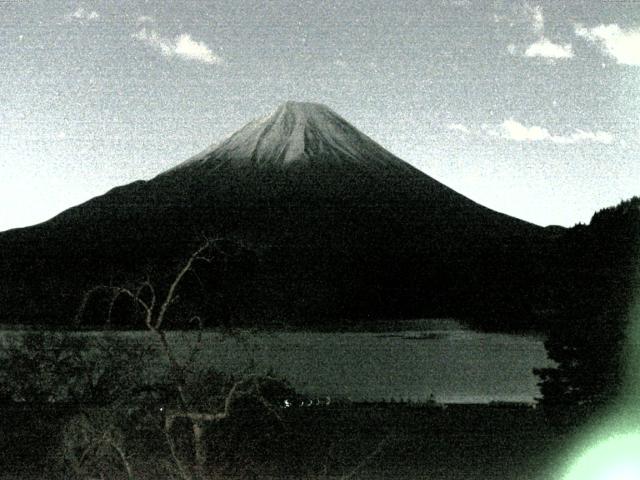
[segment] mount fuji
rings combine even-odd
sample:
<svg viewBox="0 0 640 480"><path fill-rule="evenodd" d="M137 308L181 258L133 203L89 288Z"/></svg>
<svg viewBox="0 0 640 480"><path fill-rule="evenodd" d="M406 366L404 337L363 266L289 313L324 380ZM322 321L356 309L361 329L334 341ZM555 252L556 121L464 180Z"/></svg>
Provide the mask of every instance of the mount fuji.
<svg viewBox="0 0 640 480"><path fill-rule="evenodd" d="M251 324L275 322L314 324L380 318L437 315L509 317L515 312L523 318L538 307L535 293L539 275L536 258L548 242L550 233L545 229L483 207L402 161L325 106L312 103L287 102L265 117L253 121L219 143L154 178L119 187L36 226L0 233L0 267L5 279L0 286L0 322L60 325L68 324L84 293L94 285L124 283L147 276L166 281L204 236L222 238L244 249L240 259L216 264L208 279L193 287L204 290L211 316Z"/></svg>
<svg viewBox="0 0 640 480"><path fill-rule="evenodd" d="M335 167L360 166L369 169L390 169L394 171L410 170L409 165L394 156L374 141L356 129L330 109L321 104L292 102L288 101L268 116L252 121L217 145L185 162L181 167L197 163L215 162L222 165L269 167L283 168L318 163Z"/></svg>

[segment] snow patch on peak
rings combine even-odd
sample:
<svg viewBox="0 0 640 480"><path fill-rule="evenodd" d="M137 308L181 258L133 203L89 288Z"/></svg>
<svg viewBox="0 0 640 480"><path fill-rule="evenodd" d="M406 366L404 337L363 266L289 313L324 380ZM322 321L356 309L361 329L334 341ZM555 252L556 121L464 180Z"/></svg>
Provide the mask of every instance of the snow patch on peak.
<svg viewBox="0 0 640 480"><path fill-rule="evenodd" d="M326 164L339 166L352 165L408 170L412 168L352 126L345 120L326 106L318 103L288 101L278 107L272 114L254 120L210 149L192 158L189 164L197 163L217 165L244 165L284 167L294 164Z"/></svg>
<svg viewBox="0 0 640 480"><path fill-rule="evenodd" d="M287 112L302 116L312 116L325 113L335 114L330 108L323 104L311 102L286 101L277 108L276 112L286 111Z"/></svg>

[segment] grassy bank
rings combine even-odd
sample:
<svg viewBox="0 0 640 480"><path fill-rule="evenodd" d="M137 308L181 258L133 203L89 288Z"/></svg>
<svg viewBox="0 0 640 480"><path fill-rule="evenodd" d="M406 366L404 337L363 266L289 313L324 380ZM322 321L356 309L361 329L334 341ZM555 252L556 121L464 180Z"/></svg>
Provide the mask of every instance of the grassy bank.
<svg viewBox="0 0 640 480"><path fill-rule="evenodd" d="M496 406L462 405L443 408L394 404L348 404L332 406L280 409L280 419L269 417L258 411L239 409L226 421L207 431L206 442L209 454L207 463L193 478L376 478L473 479L551 479L549 469L571 437L566 433L560 433L547 422L543 411L521 406ZM62 448L63 433L74 417L68 409L25 408L5 405L2 412L1 437L3 478L84 478L73 476ZM163 438L150 428L131 432L126 440L127 455L135 478L179 478L171 461L171 454ZM176 449L179 456L187 465L193 460L188 424L175 426ZM127 478L126 472L116 460L106 461L97 467L104 479ZM153 410L157 420L161 421L161 412Z"/></svg>

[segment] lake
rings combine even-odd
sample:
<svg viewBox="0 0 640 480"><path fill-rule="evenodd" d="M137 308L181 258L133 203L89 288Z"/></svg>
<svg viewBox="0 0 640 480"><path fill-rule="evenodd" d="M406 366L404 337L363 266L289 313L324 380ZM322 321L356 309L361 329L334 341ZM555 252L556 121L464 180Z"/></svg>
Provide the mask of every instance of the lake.
<svg viewBox="0 0 640 480"><path fill-rule="evenodd" d="M371 331L326 332L286 330L276 331L244 331L230 336L211 331L203 332L204 345L197 362L214 366L231 374L249 370L260 374L270 369L277 375L286 378L296 390L311 396L350 399L356 401L400 400L425 401L431 396L438 401L448 403L470 403L496 401L531 402L540 394L531 369L553 365L546 354L541 338L532 336L475 332L452 320L436 320L431 319L401 322ZM156 341L148 332L83 332L78 335L117 335L133 347L148 338ZM195 337L195 332L170 332L168 336L177 353L183 353ZM19 331L5 331L4 336L21 335Z"/></svg>

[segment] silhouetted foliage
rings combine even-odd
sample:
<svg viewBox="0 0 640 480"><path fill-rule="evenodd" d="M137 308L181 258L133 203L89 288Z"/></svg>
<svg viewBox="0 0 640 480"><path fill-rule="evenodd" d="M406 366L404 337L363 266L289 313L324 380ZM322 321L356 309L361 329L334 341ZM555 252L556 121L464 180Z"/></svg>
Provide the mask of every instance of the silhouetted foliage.
<svg viewBox="0 0 640 480"><path fill-rule="evenodd" d="M144 378L140 373L141 366L146 364L155 354L152 346L141 344L126 348L122 340L112 336L102 335L71 334L64 332L8 332L3 339L2 358L0 365L0 391L8 401L28 405L64 405L78 407L96 407L110 404L143 385Z"/></svg>

